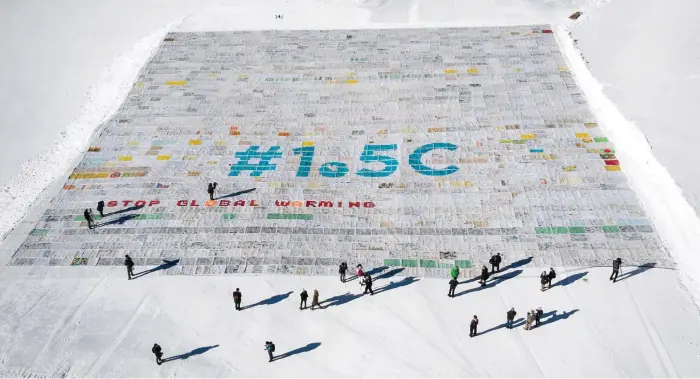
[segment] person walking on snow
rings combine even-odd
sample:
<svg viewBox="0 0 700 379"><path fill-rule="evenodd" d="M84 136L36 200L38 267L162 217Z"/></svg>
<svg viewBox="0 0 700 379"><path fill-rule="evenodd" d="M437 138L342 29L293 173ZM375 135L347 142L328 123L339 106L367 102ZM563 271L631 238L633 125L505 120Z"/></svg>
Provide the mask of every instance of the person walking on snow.
<svg viewBox="0 0 700 379"><path fill-rule="evenodd" d="M235 309L239 311L241 310L240 303L241 305L242 295L239 289L240 288L235 288L237 289L233 292L233 296L235 307Z"/></svg>
<svg viewBox="0 0 700 379"><path fill-rule="evenodd" d="M476 315L474 315L474 316L470 323L470 337L473 337L477 335L477 328L479 321Z"/></svg>
<svg viewBox="0 0 700 379"><path fill-rule="evenodd" d="M449 281L449 289L448 296L453 298L454 296L455 298L455 291L457 287L458 283L458 281L454 278Z"/></svg>
<svg viewBox="0 0 700 379"><path fill-rule="evenodd" d="M124 263L127 269L128 279L129 280L131 280L134 274L133 273L134 262L133 261L129 255L125 255L125 261Z"/></svg>
<svg viewBox="0 0 700 379"><path fill-rule="evenodd" d="M541 318L543 314L543 312L542 307L538 307L536 311L535 312L535 326L538 326L540 323Z"/></svg>
<svg viewBox="0 0 700 379"><path fill-rule="evenodd" d="M88 224L88 228L92 230L94 226L93 225L94 221L92 217L91 212L87 209L85 209L84 213L84 217Z"/></svg>
<svg viewBox="0 0 700 379"><path fill-rule="evenodd" d="M510 308L512 309L507 312L507 318L506 327L510 329L512 329L515 316L517 315L517 312L513 309L515 308Z"/></svg>
<svg viewBox="0 0 700 379"><path fill-rule="evenodd" d="M299 309L301 310L307 308L307 304L308 294L306 290L304 288L300 295L301 300Z"/></svg>
<svg viewBox="0 0 700 379"><path fill-rule="evenodd" d="M105 202L101 200L97 203L97 207L96 208L99 213L101 217L105 217L103 213L105 203L103 203Z"/></svg>
<svg viewBox="0 0 700 379"><path fill-rule="evenodd" d="M162 353L162 348L156 343L155 343L152 348L152 352L153 352L156 358L156 361L158 365L161 365L162 361L163 351Z"/></svg>
<svg viewBox="0 0 700 379"><path fill-rule="evenodd" d="M547 283L548 285L548 289L551 288L552 284L552 280L556 278L556 273L554 269L552 268L550 268L550 270L548 274L548 279Z"/></svg>
<svg viewBox="0 0 700 379"><path fill-rule="evenodd" d="M500 271L500 264L502 260L500 253L497 253L497 254L491 257L489 261L491 265L491 273L492 273Z"/></svg>
<svg viewBox="0 0 700 379"><path fill-rule="evenodd" d="M362 279L364 275L364 273L363 268L361 264L358 264L356 268L357 268L357 278L359 279L361 287L363 284L361 279Z"/></svg>
<svg viewBox="0 0 700 379"><path fill-rule="evenodd" d="M342 262L339 267L340 280L344 283L346 278L346 273L348 269L347 263L346 262Z"/></svg>
<svg viewBox="0 0 700 379"><path fill-rule="evenodd" d="M623 261L619 257L614 260L613 261L612 267L613 271L610 277L610 281L616 282L621 266L622 262Z"/></svg>
<svg viewBox="0 0 700 379"><path fill-rule="evenodd" d="M541 291L545 291L545 286L549 280L549 277L547 272L545 271L543 271L540 276L541 286Z"/></svg>
<svg viewBox="0 0 700 379"><path fill-rule="evenodd" d="M370 293L370 295L373 295L374 293L372 289L372 279L369 273L365 273L364 282L365 287L364 294Z"/></svg>
<svg viewBox="0 0 700 379"><path fill-rule="evenodd" d="M319 302L319 293L317 289L314 289L312 300L312 303L311 310L315 310L315 306L317 306L322 309L322 308Z"/></svg>
<svg viewBox="0 0 700 379"><path fill-rule="evenodd" d="M525 326L524 328L525 330L529 330L532 328L532 324L534 320L534 315L532 311L528 311L527 313Z"/></svg>
<svg viewBox="0 0 700 379"><path fill-rule="evenodd" d="M455 264L452 268L451 267L450 274L451 278L456 280L458 278L460 271L456 263Z"/></svg>
<svg viewBox="0 0 700 379"><path fill-rule="evenodd" d="M483 265L481 275L481 280L478 282L482 285L480 286L485 286L489 276L489 272L487 267Z"/></svg>
<svg viewBox="0 0 700 379"><path fill-rule="evenodd" d="M275 359L274 358L273 354L275 350L275 346L273 342L269 341L266 341L265 344L265 349L268 353L269 358L269 362L271 362Z"/></svg>

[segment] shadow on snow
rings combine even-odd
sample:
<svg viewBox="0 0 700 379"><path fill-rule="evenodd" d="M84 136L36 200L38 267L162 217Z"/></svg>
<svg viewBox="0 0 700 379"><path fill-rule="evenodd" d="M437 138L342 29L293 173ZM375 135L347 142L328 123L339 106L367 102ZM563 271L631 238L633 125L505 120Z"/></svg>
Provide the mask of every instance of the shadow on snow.
<svg viewBox="0 0 700 379"><path fill-rule="evenodd" d="M245 310L251 308L262 305L272 305L280 302L283 300L287 299L293 292L294 291L287 292L289 293L275 295L269 298L250 305L245 306L241 307L241 310Z"/></svg>

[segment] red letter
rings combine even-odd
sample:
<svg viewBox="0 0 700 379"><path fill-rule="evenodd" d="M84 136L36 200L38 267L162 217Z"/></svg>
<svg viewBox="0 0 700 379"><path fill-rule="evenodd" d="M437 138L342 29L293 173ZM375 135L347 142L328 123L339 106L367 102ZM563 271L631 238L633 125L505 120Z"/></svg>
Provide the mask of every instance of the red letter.
<svg viewBox="0 0 700 379"><path fill-rule="evenodd" d="M306 207L316 207L316 201L306 201Z"/></svg>
<svg viewBox="0 0 700 379"><path fill-rule="evenodd" d="M252 206L258 206L258 203L257 205L256 200L250 200L249 205Z"/></svg>
<svg viewBox="0 0 700 379"><path fill-rule="evenodd" d="M230 200L222 199L224 200L220 200L220 204L218 205L223 206L225 206L223 207L229 206L231 205L231 201Z"/></svg>
<svg viewBox="0 0 700 379"><path fill-rule="evenodd" d="M276 200L275 202L276 206L289 206L290 202L291 201L282 201Z"/></svg>
<svg viewBox="0 0 700 379"><path fill-rule="evenodd" d="M133 201L129 200L124 200L123 202L125 207L126 206Z"/></svg>
<svg viewBox="0 0 700 379"><path fill-rule="evenodd" d="M238 200L234 202L233 206L245 206L245 201L243 200Z"/></svg>
<svg viewBox="0 0 700 379"><path fill-rule="evenodd" d="M333 203L329 201L320 201L318 205L320 207L333 207Z"/></svg>
<svg viewBox="0 0 700 379"><path fill-rule="evenodd" d="M190 206L200 206L196 203L196 199L194 200L192 200Z"/></svg>
<svg viewBox="0 0 700 379"><path fill-rule="evenodd" d="M367 208L371 208L375 207L375 204L372 202L364 202L364 207Z"/></svg>
<svg viewBox="0 0 700 379"><path fill-rule="evenodd" d="M134 205L137 207L141 207L145 206L146 202L147 201L141 200L137 201L136 201Z"/></svg>
<svg viewBox="0 0 700 379"><path fill-rule="evenodd" d="M160 204L160 201L158 200L151 200L148 205L150 207L157 204Z"/></svg>
<svg viewBox="0 0 700 379"><path fill-rule="evenodd" d="M349 208L358 207L360 207L360 202L349 202Z"/></svg>
<svg viewBox="0 0 700 379"><path fill-rule="evenodd" d="M188 201L186 200L181 200L177 202L177 205L180 206L186 206L188 205Z"/></svg>
<svg viewBox="0 0 700 379"><path fill-rule="evenodd" d="M114 207L118 205L118 201L109 201L107 204L108 207Z"/></svg>

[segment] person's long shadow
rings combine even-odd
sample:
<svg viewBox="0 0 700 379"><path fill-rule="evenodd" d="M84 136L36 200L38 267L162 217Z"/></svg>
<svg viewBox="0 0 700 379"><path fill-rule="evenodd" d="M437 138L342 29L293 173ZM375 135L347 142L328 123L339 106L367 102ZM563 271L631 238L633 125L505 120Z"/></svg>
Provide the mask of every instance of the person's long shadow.
<svg viewBox="0 0 700 379"><path fill-rule="evenodd" d="M348 292L348 293L335 296L324 300L320 302L321 308L325 308L333 306L339 306L345 304L349 302L357 299L363 296L363 294L352 294ZM324 304L328 304L325 307Z"/></svg>
<svg viewBox="0 0 700 379"><path fill-rule="evenodd" d="M513 262L510 264L502 268L501 270L505 270L517 268L524 266L532 262L533 258L532 256Z"/></svg>
<svg viewBox="0 0 700 379"><path fill-rule="evenodd" d="M540 322L540 324L536 326L539 327L556 322L560 320L566 319L575 313L579 311L579 309L575 309L573 310L568 312L564 311L562 314L557 314L557 310L553 311L543 314L542 318L549 316L551 313L551 317L550 317L545 320Z"/></svg>
<svg viewBox="0 0 700 379"><path fill-rule="evenodd" d="M145 206L141 205L139 206L133 206L105 214L105 217L127 212L139 210Z"/></svg>
<svg viewBox="0 0 700 379"><path fill-rule="evenodd" d="M199 355L204 353L219 346L218 343L217 345L202 347L197 348L187 353L167 358L162 360L163 363L175 360L184 360L195 355Z"/></svg>
<svg viewBox="0 0 700 379"><path fill-rule="evenodd" d="M388 266L379 266L381 267L377 267L373 268L366 272L368 274L371 276L379 273L389 268Z"/></svg>
<svg viewBox="0 0 700 379"><path fill-rule="evenodd" d="M649 262L651 263L646 263L639 266L635 269L628 272L624 273L617 278L617 281L619 281L627 279L636 275L638 275L646 271L655 267L656 266L656 262Z"/></svg>
<svg viewBox="0 0 700 379"><path fill-rule="evenodd" d="M289 292L284 294L279 294L253 304L242 307L241 306L241 310L244 310L252 308L257 306L264 305L272 305L280 302L286 299L294 292L292 291Z"/></svg>
<svg viewBox="0 0 700 379"><path fill-rule="evenodd" d="M481 335L500 329L505 328L507 327L507 323L503 323L503 324L498 325L489 329L485 330L476 334ZM525 320L521 317L521 318L514 320L512 326L514 328L518 326L523 325Z"/></svg>
<svg viewBox="0 0 700 379"><path fill-rule="evenodd" d="M414 277L406 277L400 281L396 282L391 281L390 283L376 290L374 290L374 295L384 292L409 285L418 281L420 279L418 279Z"/></svg>
<svg viewBox="0 0 700 379"><path fill-rule="evenodd" d="M588 273L587 270L586 272L578 273L569 276L559 281L552 286L552 287L561 286L567 286L572 284L580 279L584 278Z"/></svg>
<svg viewBox="0 0 700 379"><path fill-rule="evenodd" d="M494 287L500 283L518 276L524 271L522 270L517 270L506 273L494 278L484 286L480 286L465 290L456 294L455 293L455 297L465 295L469 293L476 292Z"/></svg>
<svg viewBox="0 0 700 379"><path fill-rule="evenodd" d="M100 227L102 227L115 224L124 224L125 222L135 218L139 215L137 214L130 214L126 215L123 215L116 219L99 224L95 224L95 228Z"/></svg>
<svg viewBox="0 0 700 379"><path fill-rule="evenodd" d="M319 347L321 344L320 342L316 342L314 343L310 343L303 347L298 348L274 357L273 360L274 361L282 359L287 358L294 355L303 353L311 351Z"/></svg>
<svg viewBox="0 0 700 379"><path fill-rule="evenodd" d="M392 277L404 271L404 268L395 268L380 275L375 278L374 280L387 279Z"/></svg>
<svg viewBox="0 0 700 379"><path fill-rule="evenodd" d="M250 188L252 189L248 189L236 192L226 195L215 198L214 200L217 200L226 198L233 197L245 194L252 192L256 190L256 188Z"/></svg>
<svg viewBox="0 0 700 379"><path fill-rule="evenodd" d="M136 273L132 276L132 280L160 270L165 270L175 266L179 263L180 259L175 259L177 260L170 261L163 259L163 263L160 265L150 269L137 273Z"/></svg>

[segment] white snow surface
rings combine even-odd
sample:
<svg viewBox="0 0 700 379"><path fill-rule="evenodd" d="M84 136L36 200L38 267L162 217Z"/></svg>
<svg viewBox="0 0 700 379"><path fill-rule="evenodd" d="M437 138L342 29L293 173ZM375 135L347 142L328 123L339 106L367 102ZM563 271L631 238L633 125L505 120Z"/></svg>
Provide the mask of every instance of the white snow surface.
<svg viewBox="0 0 700 379"><path fill-rule="evenodd" d="M529 269L488 289L470 292L452 299L447 297L447 282L440 280L402 278L395 276L375 280L375 294L352 298L362 292L357 280L343 284L335 277L189 276L160 276L152 274L127 282L124 268L68 268L13 270L0 280L0 376L177 377L659 377L697 377L700 373L700 323L698 312L683 292L678 291L674 271L653 269L613 284L607 280L608 270L599 268L560 272L551 291L539 292L538 271ZM540 305L546 315L555 310L559 316L527 332L521 325L511 330L501 327L511 306L518 312L516 320ZM320 291L320 301L350 293L351 300L325 302L326 309L298 310L301 289ZM263 344L270 339L276 344L276 355L302 348L302 352L269 363ZM162 346L165 358L195 352L186 359L176 359L158 366L150 349L155 342ZM241 288L244 308L273 297L272 301L235 312L231 292L236 288ZM480 321L476 338L469 338L469 320L476 314ZM459 285L457 293L480 287L473 282ZM557 280L564 280L568 285L556 286ZM387 284L395 288L382 291ZM579 280L565 280L572 275Z"/></svg>
<svg viewBox="0 0 700 379"><path fill-rule="evenodd" d="M584 269L559 275L559 279L587 270L585 278L543 293L537 290L537 272L526 271L492 288L448 300L444 281L421 279L414 283L311 313L296 310L299 289L320 289L322 299L360 290L357 283L340 284L336 278L302 277L170 277L155 273L134 281L126 281L122 269L0 267L0 376L304 376L413 376L593 376L700 376L700 321L696 304L700 290L700 260L697 256L700 229L694 197L700 186L684 174L700 156L687 142L693 140L692 112L673 113L681 107L693 109L692 101L680 97L696 94L695 52L672 44L677 41L688 47L698 34L671 28L692 23L664 20L665 27L654 27L652 18L669 4L668 15L693 14L694 0L669 2L614 0L457 0L197 1L108 1L96 3L74 0L53 4L31 0L0 3L0 32L13 37L0 41L0 105L0 135L4 142L0 200L0 235L7 236L52 182L60 181L86 148L93 130L120 105L139 71L168 30L292 29L510 25L551 23L581 87L607 135L615 145L626 174L681 271L652 269L613 285L607 279L608 269ZM579 311L531 331L498 329L470 340L467 323L473 314L480 315L480 331L502 324L511 305L523 316L527 308L543 307L544 311ZM244 305L294 290L288 299L236 313L229 296L236 286L244 291ZM167 357L218 344L208 351L158 366L149 350L155 341L162 345ZM318 347L269 364L262 345L272 339L279 354L318 342ZM642 88L629 83L646 78L668 62L690 62ZM674 101L663 102L663 108L639 99L661 87ZM580 58L567 32L571 30L596 77L597 81ZM656 31L639 38L628 31L636 24ZM673 120L673 135L663 134L665 120ZM585 15L575 22L565 18L578 9ZM379 279L375 289L400 279ZM477 284L461 284L458 292ZM625 26L624 38L614 35ZM640 58L644 51L655 59ZM658 142L661 163L655 157Z"/></svg>

